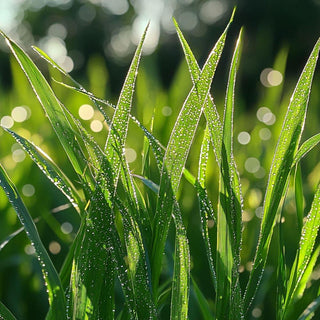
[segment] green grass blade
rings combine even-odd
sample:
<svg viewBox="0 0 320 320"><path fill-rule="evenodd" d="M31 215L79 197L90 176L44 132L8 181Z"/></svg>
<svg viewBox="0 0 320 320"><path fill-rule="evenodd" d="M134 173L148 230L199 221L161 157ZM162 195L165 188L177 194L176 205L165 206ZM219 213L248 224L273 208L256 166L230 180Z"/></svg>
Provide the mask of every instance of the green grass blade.
<svg viewBox="0 0 320 320"><path fill-rule="evenodd" d="M319 133L310 138L301 145L295 156L293 164L294 165L300 161L304 156L316 146L319 144L320 140L320 133Z"/></svg>
<svg viewBox="0 0 320 320"><path fill-rule="evenodd" d="M207 192L205 186L207 166L210 143L210 137L208 125L205 130L203 140L201 146L199 162L198 171L198 182L194 183L196 188L199 202L200 212L200 217L202 237L203 237L206 250L207 257L212 279L215 291L217 287L217 278L215 268L216 247L217 235L217 227L216 218L214 212L213 207L208 197Z"/></svg>
<svg viewBox="0 0 320 320"><path fill-rule="evenodd" d="M8 308L0 301L0 319L3 320L16 320L15 316L14 316Z"/></svg>
<svg viewBox="0 0 320 320"><path fill-rule="evenodd" d="M148 26L147 26L144 32L136 51L123 86L120 95L113 117L111 126L107 140L105 148L105 152L110 162L112 163L115 174L115 186L117 183L118 176L118 172L120 169L120 165L121 159L119 159L119 155L115 152L114 147L116 146L117 149L122 151L124 149L127 133L130 114L133 96L135 83L136 78L144 40L147 32Z"/></svg>
<svg viewBox="0 0 320 320"><path fill-rule="evenodd" d="M38 147L31 142L14 132L6 128L2 128L5 130L13 136L13 137L22 147L29 155L34 162L41 170L52 183L65 195L78 212L79 212L82 206L82 201L76 189L72 183L65 175L62 171L49 157L49 156Z"/></svg>
<svg viewBox="0 0 320 320"><path fill-rule="evenodd" d="M240 31L231 64L226 95L224 120L223 129L223 139L220 170L221 168L220 177L219 200L217 219L217 247L216 270L219 275L217 280L216 309L216 315L217 319L231 319L237 316L242 317L242 301L239 283L239 279L238 270L240 263L241 231L242 227L241 222L242 217L241 206L242 199L240 189L239 180L235 163L233 157L233 128L234 90L240 52L241 46L241 38L242 32Z"/></svg>
<svg viewBox="0 0 320 320"><path fill-rule="evenodd" d="M264 202L264 212L261 227L258 246L256 252L253 269L250 276L245 295L245 309L247 310L252 302L261 279L266 261L272 235L277 216L278 207L285 188L286 184L298 147L304 125L308 101L311 88L312 80L317 61L320 44L320 40L318 40L310 56L302 73L292 96L283 125L275 152L273 162L270 170L269 179Z"/></svg>
<svg viewBox="0 0 320 320"><path fill-rule="evenodd" d="M208 301L202 292L193 278L191 277L192 282L192 286L191 288L192 292L196 298L197 301L200 309L201 311L202 319L205 320L212 320L213 318L213 316L209 306Z"/></svg>
<svg viewBox="0 0 320 320"><path fill-rule="evenodd" d="M303 228L304 208L303 185L302 178L301 169L300 164L297 164L294 178L295 196L296 209L298 226L299 234L301 234L302 226Z"/></svg>
<svg viewBox="0 0 320 320"><path fill-rule="evenodd" d="M152 255L152 259L153 279L152 284L156 296L160 272L162 256L170 222L173 202L173 195L177 193L186 160L202 113L204 103L208 95L216 68L224 46L227 28L218 40L211 52L204 66L199 79L190 92L183 105L170 136L164 159L164 164L161 175L159 198L157 205L157 210L154 223L155 231Z"/></svg>
<svg viewBox="0 0 320 320"><path fill-rule="evenodd" d="M301 237L299 247L294 264L292 268L288 284L286 299L285 304L283 307L284 313L289 312L290 306L295 303L297 299L301 296L305 288L308 279L313 269L310 268L305 280L303 286L301 286L301 281L305 274L312 255L320 224L320 184L319 184L312 203L311 209L307 217L307 219L304 225L301 233Z"/></svg>
<svg viewBox="0 0 320 320"><path fill-rule="evenodd" d="M90 177L85 173L86 161L79 144L75 137L73 130L67 118L66 117L60 102L55 95L45 78L30 58L17 44L2 33L0 33L4 36L9 47L28 79L37 97L49 119L61 143L75 170L81 178L83 176L89 184L91 181Z"/></svg>
<svg viewBox="0 0 320 320"><path fill-rule="evenodd" d="M189 287L190 289L190 255L186 231L183 224L182 219L181 212L178 206L178 203L175 203L174 208L174 218L176 229L175 251L174 266L173 279L171 299L171 312L170 319L182 319L188 319Z"/></svg>
<svg viewBox="0 0 320 320"><path fill-rule="evenodd" d="M66 304L64 294L58 274L45 248L42 243L34 223L31 217L18 193L17 189L7 175L3 167L0 164L0 184L17 214L21 222L25 229L27 235L35 249L35 251L39 260L47 288L50 306L48 317L55 315L58 319L66 319Z"/></svg>

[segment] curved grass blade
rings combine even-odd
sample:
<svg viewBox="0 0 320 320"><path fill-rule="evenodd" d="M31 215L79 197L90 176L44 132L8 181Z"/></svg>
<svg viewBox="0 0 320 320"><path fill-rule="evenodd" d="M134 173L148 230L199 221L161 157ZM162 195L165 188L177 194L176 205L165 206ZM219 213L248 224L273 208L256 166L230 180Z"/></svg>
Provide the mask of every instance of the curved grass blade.
<svg viewBox="0 0 320 320"><path fill-rule="evenodd" d="M127 134L129 119L131 108L134 90L135 82L138 70L139 63L141 55L143 43L147 32L148 26L147 25L136 51L123 86L120 95L113 117L108 137L106 143L105 148L105 152L109 160L112 164L115 175L115 185L117 185L118 175L120 168L120 162L119 155L115 152L114 147L115 145L121 152L124 148Z"/></svg>
<svg viewBox="0 0 320 320"><path fill-rule="evenodd" d="M161 174L160 188L154 224L155 233L154 238L152 254L152 263L153 277L152 284L155 296L157 296L157 290L161 267L162 255L170 223L173 203L173 196L177 193L186 160L202 113L204 103L207 98L215 71L224 46L227 31L227 27L210 53L197 82L191 90L183 105L175 124L170 137L165 154L163 168Z"/></svg>
<svg viewBox="0 0 320 320"><path fill-rule="evenodd" d="M311 209L307 217L307 219L303 227L298 251L293 265L288 283L287 292L284 307L283 305L284 315L289 311L291 305L295 303L298 298L302 295L306 285L306 281L304 281L304 285L301 286L301 281L305 274L312 255L320 224L320 184L319 184L312 203ZM309 269L309 273L306 277L308 279L313 269Z"/></svg>
<svg viewBox="0 0 320 320"><path fill-rule="evenodd" d="M286 184L298 147L305 121L307 106L311 88L312 80L318 57L320 45L320 40L318 40L312 52L300 77L291 99L283 125L275 152L273 162L270 170L269 179L264 202L264 213L262 221L258 245L254 261L253 269L250 276L246 290L244 300L245 310L248 311L259 285L263 272L266 261L272 235L274 226L276 221L278 208L281 198L284 193Z"/></svg>
<svg viewBox="0 0 320 320"><path fill-rule="evenodd" d="M21 198L20 197L16 188L6 173L6 172L0 163L0 184L7 196L11 204L15 210L19 218L21 223L24 227L27 235L35 249L36 254L39 260L47 288L50 306L48 317L50 320L54 316L60 319L66 319L66 304L63 289L58 274L45 248L42 243L34 223Z"/></svg>
<svg viewBox="0 0 320 320"><path fill-rule="evenodd" d="M219 200L217 219L217 245L216 270L219 275L217 281L216 304L216 317L219 319L232 319L236 317L243 318L241 291L240 291L238 270L240 263L241 231L242 213L241 208L242 199L238 174L233 156L233 123L234 101L234 90L239 58L240 54L242 30L241 30L238 38L231 64L226 95L225 109L223 129L223 140L221 153Z"/></svg>
<svg viewBox="0 0 320 320"><path fill-rule="evenodd" d="M0 301L0 319L3 320L16 320L15 316L14 316L8 308Z"/></svg>
<svg viewBox="0 0 320 320"><path fill-rule="evenodd" d="M13 136L13 137L22 147L29 155L34 162L41 170L52 183L63 193L79 213L83 203L76 189L72 183L65 175L61 170L49 157L49 156L38 147L31 142L14 132L6 128L2 128L5 130Z"/></svg>
<svg viewBox="0 0 320 320"><path fill-rule="evenodd" d="M13 41L1 32L7 43L7 44L17 60L28 79L38 99L50 121L52 126L56 133L77 174L85 179L85 180L89 185L93 184L91 178L86 170L86 160L83 154L80 146L76 138L72 128L64 112L60 102L55 95L52 89L42 74L27 54Z"/></svg>
<svg viewBox="0 0 320 320"><path fill-rule="evenodd" d="M170 319L182 319L188 319L188 305L189 299L190 277L190 255L186 231L183 224L180 210L177 202L175 202L174 209L174 219L176 227L175 251L174 266L173 279L171 299L171 312Z"/></svg>
<svg viewBox="0 0 320 320"><path fill-rule="evenodd" d="M299 148L299 149L295 155L294 161L293 162L293 166L297 163L310 151L316 146L319 144L320 140L320 133L319 133L310 138L302 144Z"/></svg>

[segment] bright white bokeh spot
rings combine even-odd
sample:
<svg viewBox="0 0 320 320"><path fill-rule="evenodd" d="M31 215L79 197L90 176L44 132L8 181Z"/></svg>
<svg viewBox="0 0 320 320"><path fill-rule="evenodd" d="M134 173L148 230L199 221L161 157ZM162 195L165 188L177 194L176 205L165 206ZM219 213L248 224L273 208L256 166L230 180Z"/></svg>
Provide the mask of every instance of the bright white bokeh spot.
<svg viewBox="0 0 320 320"><path fill-rule="evenodd" d="M268 125L272 125L274 124L276 120L276 116L272 113L270 109L266 107L260 107L257 112L257 116L258 120Z"/></svg>
<svg viewBox="0 0 320 320"><path fill-rule="evenodd" d="M73 59L69 56L65 56L63 60L63 61L60 62L60 66L68 73L70 73L74 68L74 64Z"/></svg>
<svg viewBox="0 0 320 320"><path fill-rule="evenodd" d="M135 161L137 157L137 154L135 150L131 148L126 148L125 151L125 156L128 163L131 163Z"/></svg>
<svg viewBox="0 0 320 320"><path fill-rule="evenodd" d="M211 1L208 1L204 2L200 8L199 14L200 18L204 23L208 24L212 24L218 21L223 15L227 10L227 6L224 2L215 0Z"/></svg>
<svg viewBox="0 0 320 320"><path fill-rule="evenodd" d="M39 47L51 57L55 62L59 64L64 61L65 58L67 54L67 50L65 44L65 43L61 38L57 37L48 36L46 37L45 37L40 40Z"/></svg>
<svg viewBox="0 0 320 320"><path fill-rule="evenodd" d="M29 244L25 246L24 250L27 255L31 255L35 254L35 248L31 245Z"/></svg>
<svg viewBox="0 0 320 320"><path fill-rule="evenodd" d="M267 128L263 128L259 130L259 135L260 139L266 141L270 139L272 135L271 131Z"/></svg>
<svg viewBox="0 0 320 320"><path fill-rule="evenodd" d="M29 197L33 196L35 193L35 187L31 184L25 184L22 188L22 192L24 196Z"/></svg>
<svg viewBox="0 0 320 320"><path fill-rule="evenodd" d="M49 251L53 254L55 255L60 253L61 249L61 245L56 241L52 241L51 243L50 241L49 247Z"/></svg>
<svg viewBox="0 0 320 320"><path fill-rule="evenodd" d="M65 223L62 223L61 227L61 231L65 234L70 234L73 230L73 226L72 224L68 222L63 222Z"/></svg>
<svg viewBox="0 0 320 320"><path fill-rule="evenodd" d="M144 55L148 55L154 52L158 44L160 36L160 27L159 23L155 22L152 20L150 23L143 47L143 53ZM134 21L132 27L132 42L136 45L138 44L140 40L144 30L148 22L149 22L147 18L143 16L138 16Z"/></svg>
<svg viewBox="0 0 320 320"><path fill-rule="evenodd" d="M19 162L25 161L24 160L26 156L25 152L21 149L17 149L12 152L12 157L13 161L18 163Z"/></svg>
<svg viewBox="0 0 320 320"><path fill-rule="evenodd" d="M260 219L264 218L263 217L263 208L264 207L260 206L255 210L255 215Z"/></svg>
<svg viewBox="0 0 320 320"><path fill-rule="evenodd" d="M198 22L198 18L196 14L194 12L190 11L184 11L186 12L182 12L178 17L178 22L181 29L187 31L191 31L197 26Z"/></svg>
<svg viewBox="0 0 320 320"><path fill-rule="evenodd" d="M282 83L283 79L283 78L282 74L278 71L271 68L267 68L263 70L260 75L260 80L263 86L267 87L271 87L280 85Z"/></svg>
<svg viewBox="0 0 320 320"><path fill-rule="evenodd" d="M130 28L124 27L117 33L112 36L110 43L111 48L114 54L117 55L121 57L125 57L130 51L131 45L132 45L131 41L132 33Z"/></svg>
<svg viewBox="0 0 320 320"><path fill-rule="evenodd" d="M11 113L11 116L15 122L24 122L28 117L28 112L26 108L22 106L18 106L14 108Z"/></svg>
<svg viewBox="0 0 320 320"><path fill-rule="evenodd" d="M245 145L249 143L251 139L251 137L249 133L245 131L243 131L239 133L237 138L239 143L243 145Z"/></svg>
<svg viewBox="0 0 320 320"><path fill-rule="evenodd" d="M89 120L93 118L94 114L94 110L92 106L88 104L84 104L79 107L78 113L81 119L85 120Z"/></svg>
<svg viewBox="0 0 320 320"><path fill-rule="evenodd" d="M254 173L258 171L260 167L260 163L258 159L253 157L250 157L246 159L245 164L245 169L250 173Z"/></svg>
<svg viewBox="0 0 320 320"><path fill-rule="evenodd" d="M100 0L101 4L114 15L121 15L125 14L128 10L129 9L129 5L127 0Z"/></svg>
<svg viewBox="0 0 320 320"><path fill-rule="evenodd" d="M273 70L269 72L267 76L267 80L271 87L272 86L277 86L281 84L283 79L283 78L282 74L278 71L277 70Z"/></svg>
<svg viewBox="0 0 320 320"><path fill-rule="evenodd" d="M47 32L49 36L53 37L57 37L63 39L63 40L67 37L67 33L68 33L66 28L63 24L59 23L54 23L48 28L48 32Z"/></svg>
<svg viewBox="0 0 320 320"><path fill-rule="evenodd" d="M171 115L172 113L172 109L168 106L164 106L162 109L162 114L167 117Z"/></svg>
<svg viewBox="0 0 320 320"><path fill-rule="evenodd" d="M94 132L101 132L103 128L103 123L101 121L97 120L93 120L90 124L90 129Z"/></svg>
<svg viewBox="0 0 320 320"><path fill-rule="evenodd" d="M4 128L8 128L9 129L14 125L14 121L12 117L10 116L3 116L1 119L0 123Z"/></svg>
<svg viewBox="0 0 320 320"><path fill-rule="evenodd" d="M272 125L274 124L276 120L276 116L271 112L267 113L263 116L263 122L268 125Z"/></svg>

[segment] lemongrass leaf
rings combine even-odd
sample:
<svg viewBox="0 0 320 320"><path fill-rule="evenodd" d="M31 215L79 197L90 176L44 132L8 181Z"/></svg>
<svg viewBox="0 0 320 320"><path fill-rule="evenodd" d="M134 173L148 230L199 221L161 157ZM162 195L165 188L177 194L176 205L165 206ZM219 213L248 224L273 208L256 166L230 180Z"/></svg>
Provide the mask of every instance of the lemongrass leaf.
<svg viewBox="0 0 320 320"><path fill-rule="evenodd" d="M272 165L270 170L269 179L265 196L264 205L264 213L261 226L258 245L254 261L254 265L247 286L244 299L245 309L248 310L251 304L260 282L264 269L275 223L277 218L278 207L285 190L286 183L297 151L304 125L308 101L311 88L312 80L318 57L320 44L320 40L318 40L311 54L299 79L291 99L283 125L275 152Z"/></svg>
<svg viewBox="0 0 320 320"><path fill-rule="evenodd" d="M39 236L37 229L16 188L6 173L1 164L0 165L0 184L7 196L11 204L15 210L20 221L24 228L29 239L35 250L37 257L38 257L43 275L47 288L50 306L48 318L52 319L53 315L61 319L66 319L66 303L62 286L57 272Z"/></svg>

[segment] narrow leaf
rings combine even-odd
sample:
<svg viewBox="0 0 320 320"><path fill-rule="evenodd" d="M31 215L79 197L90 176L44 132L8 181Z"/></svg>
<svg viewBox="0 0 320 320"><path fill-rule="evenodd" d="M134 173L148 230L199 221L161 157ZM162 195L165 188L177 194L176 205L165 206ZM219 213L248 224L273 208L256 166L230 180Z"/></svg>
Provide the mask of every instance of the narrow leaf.
<svg viewBox="0 0 320 320"><path fill-rule="evenodd" d="M39 260L48 292L50 307L49 315L54 315L60 319L66 319L66 306L64 294L58 274L45 248L42 243L34 223L21 198L18 193L17 189L7 175L1 164L0 165L0 184L7 196L11 204L15 210L19 218L21 223L25 229L27 235L35 249L36 254Z"/></svg>
<svg viewBox="0 0 320 320"><path fill-rule="evenodd" d="M312 52L300 77L291 99L283 125L275 152L273 162L270 170L269 179L264 202L264 211L259 238L259 241L254 261L253 269L250 276L245 295L245 308L247 311L251 304L261 279L266 261L274 226L277 219L277 214L278 208L281 198L284 193L286 184L298 147L304 125L308 101L310 93L313 76L317 61L320 44L320 40L318 40Z"/></svg>

